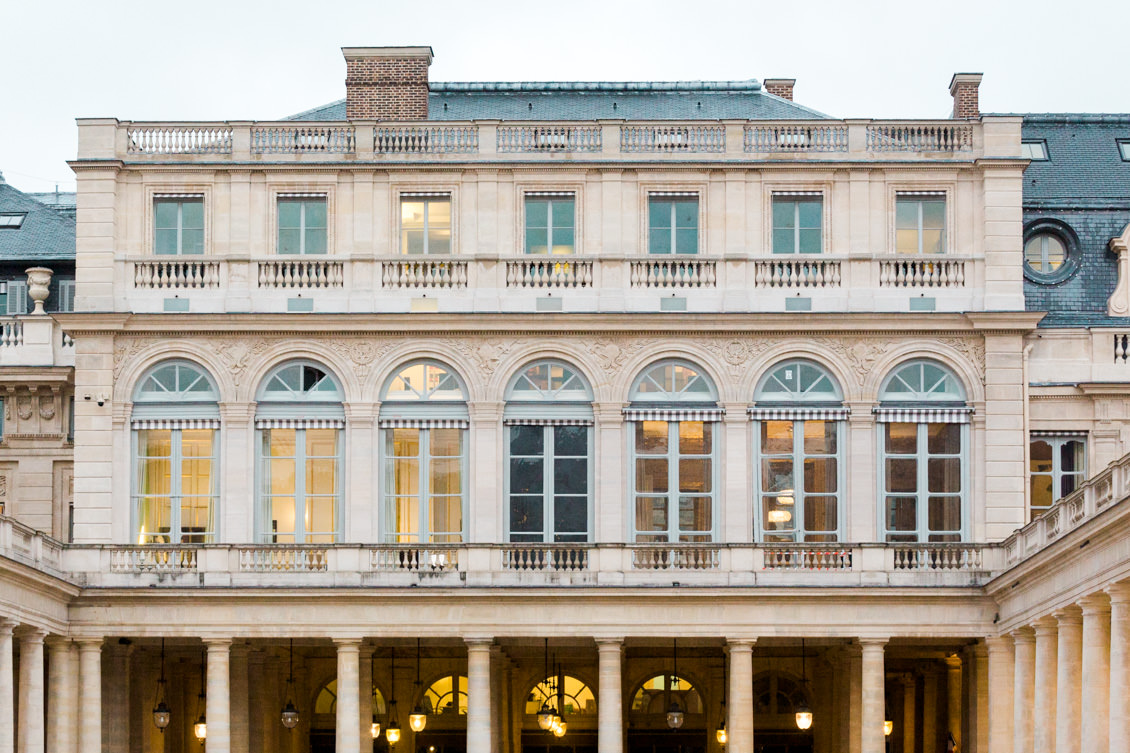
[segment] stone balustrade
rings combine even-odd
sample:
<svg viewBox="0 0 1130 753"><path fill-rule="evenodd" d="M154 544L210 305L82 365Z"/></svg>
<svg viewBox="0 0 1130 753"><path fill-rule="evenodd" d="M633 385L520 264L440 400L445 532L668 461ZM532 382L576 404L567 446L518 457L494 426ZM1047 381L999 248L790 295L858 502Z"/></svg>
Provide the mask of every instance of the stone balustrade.
<svg viewBox="0 0 1130 753"><path fill-rule="evenodd" d="M770 156L776 160L791 154L807 159L841 160L854 155L881 155L884 160L916 159L922 156L955 155L969 159L984 156L984 124L949 121L890 121L856 120L646 122L615 120L576 122L421 121L395 123L362 121L336 122L148 122L80 120L80 128L87 129L112 124L112 145L106 145L119 159L169 161L268 159L281 162L353 159L430 159L457 154L461 159L506 160L552 159L561 154L595 155L603 159L646 160L685 159L718 153L751 160Z"/></svg>
<svg viewBox="0 0 1130 753"><path fill-rule="evenodd" d="M59 326L50 315L27 315L14 317L0 317L0 367L15 366L73 366L75 353L74 342Z"/></svg>

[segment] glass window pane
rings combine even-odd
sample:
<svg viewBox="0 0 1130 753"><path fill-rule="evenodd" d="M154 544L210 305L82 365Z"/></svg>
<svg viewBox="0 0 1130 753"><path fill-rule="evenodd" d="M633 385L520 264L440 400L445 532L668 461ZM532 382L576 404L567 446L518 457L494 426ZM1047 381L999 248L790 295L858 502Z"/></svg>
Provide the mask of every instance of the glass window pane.
<svg viewBox="0 0 1130 753"><path fill-rule="evenodd" d="M793 450L793 421L761 421L761 446L763 454L791 454Z"/></svg>
<svg viewBox="0 0 1130 753"><path fill-rule="evenodd" d="M936 492L959 493L961 489L961 462L959 458L931 458L927 461L928 487L929 492Z"/></svg>
<svg viewBox="0 0 1130 753"><path fill-rule="evenodd" d="M806 531L815 532L831 532L837 530L837 501L835 497L822 497L806 497L804 505L804 527Z"/></svg>
<svg viewBox="0 0 1130 753"><path fill-rule="evenodd" d="M337 452L338 429L306 429L306 452L309 457L335 457Z"/></svg>
<svg viewBox="0 0 1130 753"><path fill-rule="evenodd" d="M799 227L810 229L820 229L822 226L822 201L818 199L814 200L798 201Z"/></svg>
<svg viewBox="0 0 1130 753"><path fill-rule="evenodd" d="M583 497L571 497L557 496L554 500L554 531L560 533L587 533L588 529L587 522L587 500Z"/></svg>
<svg viewBox="0 0 1130 753"><path fill-rule="evenodd" d="M164 200L159 200L155 202L154 213L154 227L158 229L178 228L179 202Z"/></svg>
<svg viewBox="0 0 1130 753"><path fill-rule="evenodd" d="M189 200L182 203L182 228L187 229L203 230L204 226L203 201L198 201Z"/></svg>
<svg viewBox="0 0 1130 753"><path fill-rule="evenodd" d="M784 198L775 198L773 201L773 225L774 229L791 229L795 227L795 215L796 209L794 201Z"/></svg>
<svg viewBox="0 0 1130 753"><path fill-rule="evenodd" d="M896 232L896 252L900 254L919 254L919 234L917 230L905 230L901 229Z"/></svg>
<svg viewBox="0 0 1130 753"><path fill-rule="evenodd" d="M462 443L464 430L456 428L438 428L429 430L430 438L430 452L433 457L459 457L462 453Z"/></svg>
<svg viewBox="0 0 1130 753"><path fill-rule="evenodd" d="M960 508L960 497L930 497L928 501L928 527L930 531L957 531L961 529Z"/></svg>
<svg viewBox="0 0 1130 753"><path fill-rule="evenodd" d="M544 228L548 227L549 209L549 202L545 200L526 199L526 224L527 228Z"/></svg>
<svg viewBox="0 0 1130 753"><path fill-rule="evenodd" d="M710 454L712 442L712 424L699 421L683 421L678 424L679 440L679 453L683 455L695 454L700 455Z"/></svg>
<svg viewBox="0 0 1130 753"><path fill-rule="evenodd" d="M939 254L944 253L944 230L932 230L928 229L923 231L922 240L922 253L931 254Z"/></svg>
<svg viewBox="0 0 1130 753"><path fill-rule="evenodd" d="M837 460L833 457L827 458L807 458L804 462L804 490L808 493L834 493L837 489Z"/></svg>
<svg viewBox="0 0 1130 753"><path fill-rule="evenodd" d="M327 237L325 228L310 228L308 227L305 234L305 253L310 254L322 254L326 252L327 248Z"/></svg>
<svg viewBox="0 0 1130 753"><path fill-rule="evenodd" d="M555 426L553 430L555 452L556 456L588 456L588 427L582 426Z"/></svg>
<svg viewBox="0 0 1130 753"><path fill-rule="evenodd" d="M682 229L697 229L698 225L698 202L691 200L682 200L675 203L675 227Z"/></svg>
<svg viewBox="0 0 1130 753"><path fill-rule="evenodd" d="M427 244L427 253L432 254L449 254L451 245L451 232L449 228L437 228L433 227L429 229Z"/></svg>
<svg viewBox="0 0 1130 753"><path fill-rule="evenodd" d="M572 228L574 225L574 199L554 199L552 209L552 217L554 228Z"/></svg>
<svg viewBox="0 0 1130 753"><path fill-rule="evenodd" d="M457 533L462 531L462 500L457 497L448 497L432 497L429 502L431 514L429 523L432 533Z"/></svg>
<svg viewBox="0 0 1130 753"><path fill-rule="evenodd" d="M553 235L553 248L550 250L555 254L571 254L574 250L574 233L572 228L555 228Z"/></svg>
<svg viewBox="0 0 1130 753"><path fill-rule="evenodd" d="M887 423L886 428L886 452L893 454L915 454L917 446L917 424L911 423Z"/></svg>
<svg viewBox="0 0 1130 753"><path fill-rule="evenodd" d="M1054 501L1052 477L1050 474L1033 474L1030 478L1031 500L1031 506L1033 509L1050 507Z"/></svg>
<svg viewBox="0 0 1130 753"><path fill-rule="evenodd" d="M667 501L665 497L638 497L636 501L636 517L635 526L637 531L664 531L668 530L667 515Z"/></svg>
<svg viewBox="0 0 1130 753"><path fill-rule="evenodd" d="M286 201L279 201L278 208L278 220L279 228L299 228L301 224L301 202L288 200Z"/></svg>
<svg viewBox="0 0 1130 753"><path fill-rule="evenodd" d="M204 233L202 229L198 230L194 230L184 229L181 235L181 254L199 254L203 253L204 239Z"/></svg>
<svg viewBox="0 0 1130 753"><path fill-rule="evenodd" d="M818 229L805 229L798 231L799 241L799 252L808 254L821 253L822 251L821 231Z"/></svg>
<svg viewBox="0 0 1130 753"><path fill-rule="evenodd" d="M446 199L432 199L427 202L427 217L429 228L445 228L450 229L451 223L451 212L450 201Z"/></svg>
<svg viewBox="0 0 1130 753"><path fill-rule="evenodd" d="M775 229L772 234L773 240L773 253L780 254L791 254L796 252L796 240L795 231L790 229Z"/></svg>
<svg viewBox="0 0 1130 753"><path fill-rule="evenodd" d="M544 464L541 458L512 458L510 464L510 490L512 494L539 494L543 492L543 470Z"/></svg>
<svg viewBox="0 0 1130 753"><path fill-rule="evenodd" d="M918 461L912 458L908 459L902 459L886 458L886 492L914 492L918 491L917 473Z"/></svg>
<svg viewBox="0 0 1130 753"><path fill-rule="evenodd" d="M911 199L900 199L896 200L896 228L900 230L909 229L918 230L919 202Z"/></svg>
<svg viewBox="0 0 1130 753"><path fill-rule="evenodd" d="M543 454L544 434L543 427L528 425L511 425L510 430L510 453L515 456L530 455L539 455Z"/></svg>
<svg viewBox="0 0 1130 753"><path fill-rule="evenodd" d="M327 225L327 213L325 200L309 200L305 202L305 224L307 228L325 228Z"/></svg>
<svg viewBox="0 0 1130 753"><path fill-rule="evenodd" d="M175 229L158 229L155 231L154 252L157 254L174 254L178 253L178 231Z"/></svg>
<svg viewBox="0 0 1130 753"><path fill-rule="evenodd" d="M662 493L668 490L668 462L666 458L637 458L636 463L636 488L637 492L645 493L649 492Z"/></svg>
<svg viewBox="0 0 1130 753"><path fill-rule="evenodd" d="M837 423L832 421L813 420L803 422L804 440L803 445L805 454L835 454L837 450Z"/></svg>
<svg viewBox="0 0 1130 753"><path fill-rule="evenodd" d="M393 493L399 495L419 495L419 459L398 458L393 461L390 477Z"/></svg>
<svg viewBox="0 0 1130 753"><path fill-rule="evenodd" d="M588 485L587 459L565 459L559 458L554 461L554 491L559 494L586 494Z"/></svg>
<svg viewBox="0 0 1130 753"><path fill-rule="evenodd" d="M654 254L667 254L671 253L671 231L665 228L656 229L654 227L649 234L649 253Z"/></svg>
<svg viewBox="0 0 1130 753"><path fill-rule="evenodd" d="M786 492L791 496L794 492L793 458L777 458L771 459L767 458L762 460L762 492Z"/></svg>
<svg viewBox="0 0 1130 753"><path fill-rule="evenodd" d="M295 254L300 252L301 248L301 232L296 229L286 229L280 228L279 233L278 248L278 252L285 254Z"/></svg>
<svg viewBox="0 0 1130 753"><path fill-rule="evenodd" d="M649 203L649 228L653 229L670 229L672 224L671 215L671 202L662 200L652 199Z"/></svg>
<svg viewBox="0 0 1130 753"><path fill-rule="evenodd" d="M913 531L917 529L916 497L887 497L888 510L887 523L887 529L894 531Z"/></svg>
<svg viewBox="0 0 1130 753"><path fill-rule="evenodd" d="M683 254L697 254L698 248L697 242L698 238L697 230L691 229L684 230L679 228L675 234L676 253Z"/></svg>
<svg viewBox="0 0 1130 753"><path fill-rule="evenodd" d="M686 492L708 493L712 491L711 476L711 463L709 458L697 459L682 458L679 462L679 491Z"/></svg>
<svg viewBox="0 0 1130 753"><path fill-rule="evenodd" d="M961 440L962 428L960 424L930 423L927 427L927 446L930 455L941 454L955 455L961 453Z"/></svg>
<svg viewBox="0 0 1130 753"><path fill-rule="evenodd" d="M941 229L945 226L945 200L927 200L922 202L922 219L924 228Z"/></svg>
<svg viewBox="0 0 1130 753"><path fill-rule="evenodd" d="M420 430L412 428L397 428L387 432L391 445L391 454L396 457L417 457L420 452Z"/></svg>
<svg viewBox="0 0 1130 753"><path fill-rule="evenodd" d="M512 496L510 502L510 528L511 532L529 533L533 532L540 533L544 530L543 511L544 504L542 496Z"/></svg>
<svg viewBox="0 0 1130 753"><path fill-rule="evenodd" d="M668 437L668 423L664 421L644 421L635 423L636 429L636 449L637 453L656 454L663 454L667 453Z"/></svg>
<svg viewBox="0 0 1130 753"><path fill-rule="evenodd" d="M710 497L690 496L681 496L679 502L679 531L712 531L712 507Z"/></svg>
<svg viewBox="0 0 1130 753"><path fill-rule="evenodd" d="M424 225L424 202L417 200L406 200L401 203L401 228L423 229Z"/></svg>
<svg viewBox="0 0 1130 753"><path fill-rule="evenodd" d="M526 230L526 253L531 254L547 254L549 250L548 245L548 231L545 229L535 229L531 228Z"/></svg>
<svg viewBox="0 0 1130 753"><path fill-rule="evenodd" d="M461 462L460 458L444 459L433 458L430 463L431 477L430 481L431 487L430 491L435 494L441 494L456 495L462 492Z"/></svg>

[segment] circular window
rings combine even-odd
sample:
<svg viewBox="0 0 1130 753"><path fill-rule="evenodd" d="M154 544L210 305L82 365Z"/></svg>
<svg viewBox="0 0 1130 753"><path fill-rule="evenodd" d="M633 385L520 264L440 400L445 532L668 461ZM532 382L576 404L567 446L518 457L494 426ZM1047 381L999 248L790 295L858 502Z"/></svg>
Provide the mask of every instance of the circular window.
<svg viewBox="0 0 1130 753"><path fill-rule="evenodd" d="M1026 229L1024 248L1024 273L1031 281L1043 284L1057 283L1067 279L1076 271L1078 264L1077 239L1069 227L1056 221L1042 220L1032 224Z"/></svg>

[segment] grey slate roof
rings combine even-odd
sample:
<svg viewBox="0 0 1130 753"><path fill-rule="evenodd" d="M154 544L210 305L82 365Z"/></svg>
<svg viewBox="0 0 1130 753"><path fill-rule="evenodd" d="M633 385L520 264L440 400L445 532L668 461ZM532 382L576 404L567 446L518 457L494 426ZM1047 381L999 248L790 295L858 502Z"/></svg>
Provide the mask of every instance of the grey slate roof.
<svg viewBox="0 0 1130 753"><path fill-rule="evenodd" d="M77 209L77 194L73 192L56 192L29 192L24 194L63 214L75 219Z"/></svg>
<svg viewBox="0 0 1130 753"><path fill-rule="evenodd" d="M0 228L0 262L45 261L73 261L75 257L76 242L75 219L37 200L0 180L0 213L27 213L22 225L19 229Z"/></svg>
<svg viewBox="0 0 1130 753"><path fill-rule="evenodd" d="M1024 205L1088 207L1130 207L1130 163L1121 159L1117 141L1130 139L1130 114L1107 115L1097 114L1030 114L1023 116L1022 135L1023 140L1045 140L1047 147L1048 161L1033 161L1024 172Z"/></svg>
<svg viewBox="0 0 1130 753"><path fill-rule="evenodd" d="M499 120L538 121L617 119L638 120L707 120L730 119L768 120L787 119L825 119L827 115L764 91L758 81L750 80L730 82L494 82L487 83L435 82L430 83L428 119L436 121ZM286 120L345 121L345 99L287 117Z"/></svg>

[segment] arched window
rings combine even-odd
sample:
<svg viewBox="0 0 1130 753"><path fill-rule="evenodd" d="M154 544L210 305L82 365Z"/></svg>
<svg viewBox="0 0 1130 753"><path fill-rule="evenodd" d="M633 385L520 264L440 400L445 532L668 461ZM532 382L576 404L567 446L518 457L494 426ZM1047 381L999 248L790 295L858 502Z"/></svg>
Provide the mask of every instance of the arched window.
<svg viewBox="0 0 1130 753"><path fill-rule="evenodd" d="M529 716L535 716L544 704L560 712L563 717L571 717L576 715L595 716L597 708L594 692L582 681L574 676L562 675L561 682L563 705L562 709L557 709L557 676L548 677L536 685L526 696L525 713Z"/></svg>
<svg viewBox="0 0 1130 753"><path fill-rule="evenodd" d="M724 414L717 404L717 393L712 381L697 367L684 361L663 361L648 368L634 381L630 397L631 405L623 411L633 435L632 448L633 535L636 542L707 542L713 539L716 501L714 425Z"/></svg>
<svg viewBox="0 0 1130 753"><path fill-rule="evenodd" d="M423 695L422 702L424 708L427 713L440 717L465 717L467 713L467 701L468 679L465 675L454 674L443 676L431 683Z"/></svg>
<svg viewBox="0 0 1130 753"><path fill-rule="evenodd" d="M883 380L875 419L881 424L880 474L884 509L883 531L886 541L954 542L962 540L965 534L967 471L968 422L972 409L966 406L964 389L956 374L936 361L916 360L898 366Z"/></svg>
<svg viewBox="0 0 1130 753"><path fill-rule="evenodd" d="M591 427L593 423L592 391L582 376L570 366L558 361L541 361L526 367L513 377L506 393L507 401L504 414L507 436L508 469L506 479L509 505L508 534L511 542L585 542L590 536L589 517L591 478Z"/></svg>
<svg viewBox="0 0 1130 753"><path fill-rule="evenodd" d="M842 392L835 378L823 367L807 360L789 360L776 366L762 377L755 392L755 404L749 415L757 422L759 438L757 470L760 531L764 542L832 542L839 538L842 477L842 425L849 411L842 406Z"/></svg>
<svg viewBox="0 0 1130 753"><path fill-rule="evenodd" d="M340 535L341 485L343 462L344 396L338 381L319 365L304 360L282 364L269 373L259 389L255 423L258 431L259 458L260 539L268 543L333 543Z"/></svg>
<svg viewBox="0 0 1130 753"><path fill-rule="evenodd" d="M332 715L336 714L337 692L337 682L336 678L323 686L316 698L314 712L316 716L327 715ZM374 715L383 717L386 713L384 696L375 684L372 687L371 701Z"/></svg>
<svg viewBox="0 0 1130 753"><path fill-rule="evenodd" d="M649 678L637 689L632 698L630 713L634 715L644 715L664 717L673 702L677 701L680 707L688 715L703 714L703 704L700 694L690 681L683 677L672 674L660 674Z"/></svg>
<svg viewBox="0 0 1130 753"><path fill-rule="evenodd" d="M795 726L795 710L803 705L812 708L802 684L775 671L762 675L754 680L753 689L754 709L756 715L764 717L783 717L779 719L761 719L761 727L778 728L783 727L791 730Z"/></svg>
<svg viewBox="0 0 1130 753"><path fill-rule="evenodd" d="M385 474L383 492L387 537L394 542L457 543L463 541L466 499L466 437L469 421L466 390L460 378L447 365L423 359L404 365L387 381L382 391L379 424L382 430Z"/></svg>
<svg viewBox="0 0 1130 753"><path fill-rule="evenodd" d="M134 527L137 544L182 543L212 543L216 537L215 509L218 498L217 447L216 437L219 426L218 391L210 376L198 366L189 362L177 360L162 363L147 371L134 390L131 422L135 468L132 487Z"/></svg>

